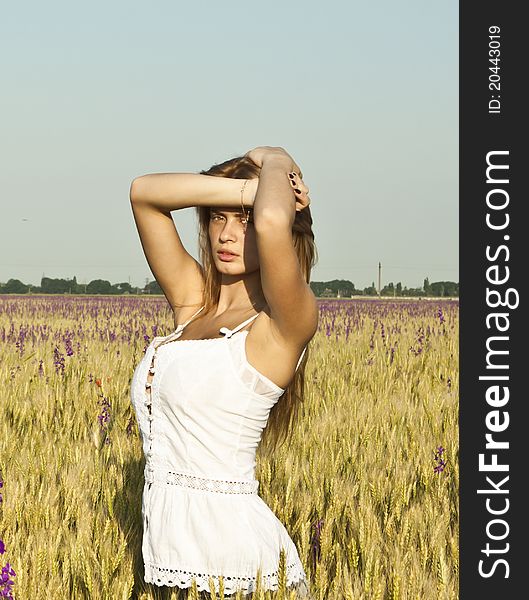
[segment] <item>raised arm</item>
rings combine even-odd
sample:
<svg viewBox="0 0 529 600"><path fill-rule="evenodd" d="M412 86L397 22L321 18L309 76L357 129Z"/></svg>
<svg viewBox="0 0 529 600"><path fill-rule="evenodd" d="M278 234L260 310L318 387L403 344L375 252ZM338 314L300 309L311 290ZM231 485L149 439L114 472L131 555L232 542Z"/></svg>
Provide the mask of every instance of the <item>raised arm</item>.
<svg viewBox="0 0 529 600"><path fill-rule="evenodd" d="M203 286L203 279L201 266L187 251L183 245L172 218L171 211L194 206L207 206L230 207L240 206L242 180L238 179L219 177L190 173L164 173L144 175L133 180L130 189L130 202L143 249L150 268L175 314L175 325L191 315L202 300ZM252 206L257 185L257 180L248 182L244 191L244 205ZM195 307L179 309L176 304L191 304Z"/></svg>
<svg viewBox="0 0 529 600"><path fill-rule="evenodd" d="M294 170L300 173L299 168L287 153L277 152L273 149L269 154L263 153L260 162L261 169L257 191L254 202L253 215L260 266L261 285L269 307L272 326L276 335L287 343L295 343L302 347L311 339L317 330L318 322L318 308L316 299L309 284L305 281L293 243L292 228L296 210L302 210L308 203L308 188L300 183L296 184L303 187L302 194L295 194L289 179L289 172Z"/></svg>
<svg viewBox="0 0 529 600"><path fill-rule="evenodd" d="M157 173L140 176L134 179L131 185L130 192L131 202L147 204L152 207L160 210L171 211L196 206L231 207L240 206L240 192L242 180L238 179L190 173ZM245 205L253 203L257 182L249 181L245 189Z"/></svg>

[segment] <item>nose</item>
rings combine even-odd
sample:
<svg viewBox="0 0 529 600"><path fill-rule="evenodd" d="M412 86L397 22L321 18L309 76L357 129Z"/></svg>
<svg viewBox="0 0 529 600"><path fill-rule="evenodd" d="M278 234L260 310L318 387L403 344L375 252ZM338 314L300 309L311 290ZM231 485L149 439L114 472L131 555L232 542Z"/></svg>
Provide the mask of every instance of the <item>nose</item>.
<svg viewBox="0 0 529 600"><path fill-rule="evenodd" d="M235 240L237 236L236 233L237 224L235 220L227 220L221 230L219 235L220 239L224 241L231 240Z"/></svg>

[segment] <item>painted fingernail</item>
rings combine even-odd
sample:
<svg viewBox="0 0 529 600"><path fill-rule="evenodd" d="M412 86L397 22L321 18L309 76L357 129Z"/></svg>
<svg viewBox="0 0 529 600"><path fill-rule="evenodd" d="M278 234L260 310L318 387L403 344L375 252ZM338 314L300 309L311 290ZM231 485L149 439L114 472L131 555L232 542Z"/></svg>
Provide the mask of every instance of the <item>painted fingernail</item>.
<svg viewBox="0 0 529 600"><path fill-rule="evenodd" d="M293 173L289 173L289 177L292 179L294 179L294 174Z"/></svg>
<svg viewBox="0 0 529 600"><path fill-rule="evenodd" d="M302 193L300 192L302 191L296 188L294 191L298 193Z"/></svg>

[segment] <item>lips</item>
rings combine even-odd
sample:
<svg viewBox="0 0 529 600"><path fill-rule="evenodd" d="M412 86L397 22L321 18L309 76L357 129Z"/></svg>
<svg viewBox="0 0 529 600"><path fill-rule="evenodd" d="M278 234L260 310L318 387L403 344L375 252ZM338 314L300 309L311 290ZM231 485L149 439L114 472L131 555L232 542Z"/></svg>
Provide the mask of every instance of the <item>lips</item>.
<svg viewBox="0 0 529 600"><path fill-rule="evenodd" d="M218 253L216 254L224 254L233 256L237 256L236 254L230 251L225 250L221 250L216 252Z"/></svg>

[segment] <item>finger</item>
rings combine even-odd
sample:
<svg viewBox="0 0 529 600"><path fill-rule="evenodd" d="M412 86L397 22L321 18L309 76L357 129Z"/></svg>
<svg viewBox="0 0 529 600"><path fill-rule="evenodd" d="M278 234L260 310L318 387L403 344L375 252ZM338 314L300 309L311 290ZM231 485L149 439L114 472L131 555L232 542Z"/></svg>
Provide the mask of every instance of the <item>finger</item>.
<svg viewBox="0 0 529 600"><path fill-rule="evenodd" d="M302 182L295 183L294 181L292 182L293 190L297 195L303 195L307 196L309 191L309 188Z"/></svg>
<svg viewBox="0 0 529 600"><path fill-rule="evenodd" d="M299 211L303 210L309 206L310 202L310 200L304 199L298 198L300 199L296 199L296 209Z"/></svg>
<svg viewBox="0 0 529 600"><path fill-rule="evenodd" d="M308 204L304 204L300 202L297 202L296 205L296 212L300 212L306 208L307 208Z"/></svg>
<svg viewBox="0 0 529 600"><path fill-rule="evenodd" d="M306 185L301 179L295 172L291 172L290 174L289 172L289 180L291 183L292 187L299 189L308 193L309 189Z"/></svg>
<svg viewBox="0 0 529 600"><path fill-rule="evenodd" d="M291 180L290 180L293 191L297 194L303 193L303 189L301 186L301 185L298 180L293 179Z"/></svg>

